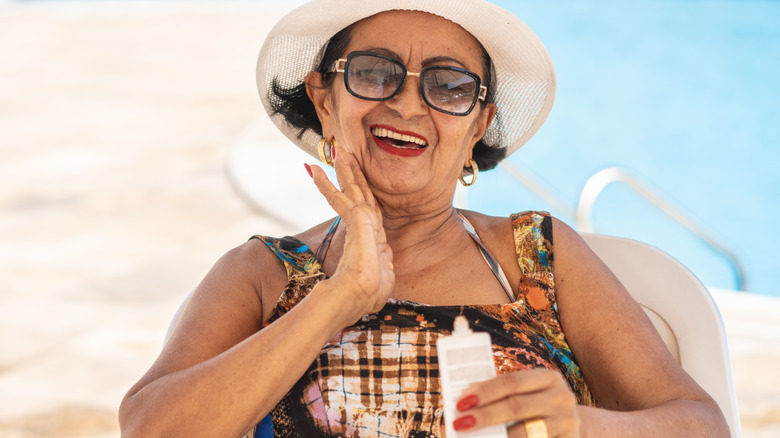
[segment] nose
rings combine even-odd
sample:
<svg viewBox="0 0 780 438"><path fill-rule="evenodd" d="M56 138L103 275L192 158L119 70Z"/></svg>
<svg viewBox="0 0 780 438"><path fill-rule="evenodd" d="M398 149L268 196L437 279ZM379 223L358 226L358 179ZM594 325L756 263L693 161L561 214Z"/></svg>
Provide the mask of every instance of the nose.
<svg viewBox="0 0 780 438"><path fill-rule="evenodd" d="M420 85L420 73L407 73L406 77L399 92L391 99L384 101L386 105L401 115L401 117L405 120L424 115L428 113L428 107L421 94Z"/></svg>

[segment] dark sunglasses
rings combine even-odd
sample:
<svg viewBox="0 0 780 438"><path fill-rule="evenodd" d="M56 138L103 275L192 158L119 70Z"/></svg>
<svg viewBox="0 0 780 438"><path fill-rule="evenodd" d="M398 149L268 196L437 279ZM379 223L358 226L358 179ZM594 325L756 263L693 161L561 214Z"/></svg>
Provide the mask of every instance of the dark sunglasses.
<svg viewBox="0 0 780 438"><path fill-rule="evenodd" d="M330 71L344 74L345 87L353 95L364 100L381 101L393 98L402 88L407 75L420 77L420 92L427 105L440 112L457 116L465 116L471 113L478 100L484 101L488 89L481 82L477 74L458 67L434 65L426 67L419 73L408 72L405 66L397 60L378 53L363 51L355 51L348 54L346 58L338 59Z"/></svg>

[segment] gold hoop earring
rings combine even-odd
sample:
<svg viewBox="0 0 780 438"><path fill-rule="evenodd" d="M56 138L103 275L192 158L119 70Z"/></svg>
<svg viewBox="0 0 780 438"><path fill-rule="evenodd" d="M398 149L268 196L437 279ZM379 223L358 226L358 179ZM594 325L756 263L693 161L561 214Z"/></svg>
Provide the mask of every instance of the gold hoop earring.
<svg viewBox="0 0 780 438"><path fill-rule="evenodd" d="M335 139L332 138L329 140L323 137L319 142L317 147L320 160L325 164L333 166L333 149L336 145ZM326 144L327 146L327 154L326 151Z"/></svg>
<svg viewBox="0 0 780 438"><path fill-rule="evenodd" d="M468 187L472 185L476 182L479 169L477 164L475 160L469 159L470 166L472 177L471 181L467 183L465 179L466 174L465 172L468 167L464 167L459 178L459 180L463 186Z"/></svg>

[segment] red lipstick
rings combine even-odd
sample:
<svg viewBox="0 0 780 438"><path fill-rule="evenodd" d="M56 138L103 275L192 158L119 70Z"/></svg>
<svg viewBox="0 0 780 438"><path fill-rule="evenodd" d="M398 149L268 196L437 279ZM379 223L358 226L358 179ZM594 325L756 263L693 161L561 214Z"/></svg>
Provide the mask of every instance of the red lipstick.
<svg viewBox="0 0 780 438"><path fill-rule="evenodd" d="M393 155L404 157L415 157L425 153L425 147L413 148L402 148L396 147L384 141L380 138L372 134L372 136L376 144L383 150ZM371 125L370 130L377 128L383 128L402 135L408 135L417 138L423 139L427 145L427 140L423 137L415 133L396 130L396 129L381 125Z"/></svg>

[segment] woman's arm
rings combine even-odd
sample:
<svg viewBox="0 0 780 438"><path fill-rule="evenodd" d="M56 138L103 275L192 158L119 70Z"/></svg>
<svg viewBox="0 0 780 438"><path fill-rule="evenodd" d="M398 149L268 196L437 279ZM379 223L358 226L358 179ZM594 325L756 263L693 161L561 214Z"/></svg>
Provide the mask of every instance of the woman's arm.
<svg viewBox="0 0 780 438"><path fill-rule="evenodd" d="M605 409L578 406L571 390L559 372L541 369L505 374L489 381L476 384L464 391L459 406L460 414L455 424L467 429L500 423L515 423L510 429L510 437L526 437L524 422L539 418L545 419L549 437L650 437L729 436L728 426L717 404L682 369L669 352L648 318L611 272L590 249L576 232L558 220L553 221L556 293L561 323L567 339L593 395Z"/></svg>
<svg viewBox="0 0 780 438"><path fill-rule="evenodd" d="M562 222L555 220L553 232L555 244L555 274L560 316L564 332L596 399L608 410L580 408L584 436L604 436L605 431L612 431L615 436L653 436L660 432L665 436L729 436L728 426L717 404L680 366L670 353L647 316L612 273L592 251L577 233Z"/></svg>
<svg viewBox="0 0 780 438"><path fill-rule="evenodd" d="M284 316L261 331L263 308L255 284L262 284L263 280L254 281L251 273L260 270L269 278L287 278L280 263L261 242L251 241L243 246L226 254L209 273L197 290L184 312L181 322L157 360L146 374L125 396L119 412L123 435L128 437L181 436L240 436L262 419L294 384L320 352L321 347L341 328L352 323L344 310L352 303L339 299L345 295L329 293L330 285L327 280L319 283L305 299Z"/></svg>
<svg viewBox="0 0 780 438"><path fill-rule="evenodd" d="M332 277L317 284L302 301L282 317L262 330L263 301L276 300L288 277L279 260L260 242L252 241L229 253L219 261L199 287L185 310L181 321L157 361L140 381L126 395L120 407L120 423L125 437L217 436L240 436L262 419L290 389L310 365L330 338L341 329L353 323L365 314L378 312L386 302L394 285L392 253L386 242L380 211L353 156L340 149L335 165L342 191L336 188L320 168L312 168L314 182L342 219L346 232L343 254Z"/></svg>

